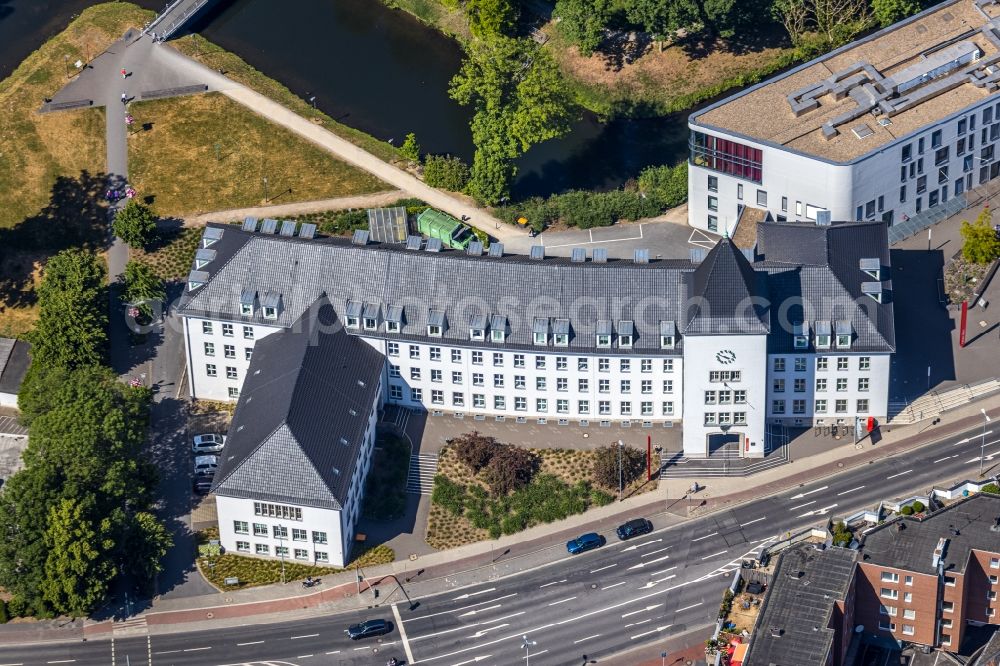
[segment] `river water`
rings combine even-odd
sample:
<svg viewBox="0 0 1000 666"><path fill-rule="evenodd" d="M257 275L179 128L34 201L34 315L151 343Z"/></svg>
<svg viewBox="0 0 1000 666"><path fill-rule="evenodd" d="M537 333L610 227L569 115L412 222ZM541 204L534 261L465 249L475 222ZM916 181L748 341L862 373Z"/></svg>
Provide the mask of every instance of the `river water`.
<svg viewBox="0 0 1000 666"><path fill-rule="evenodd" d="M315 96L318 107L339 121L397 145L408 132L414 132L425 152L455 154L470 162L473 148L468 127L469 112L448 98L448 82L459 68L462 54L459 45L401 11L389 9L378 0L217 0L216 6L191 26L210 40L233 52L304 98ZM647 165L677 162L685 157L687 148L686 114L654 119L601 122L591 114L583 113L567 137L537 145L520 159L514 198L574 189L615 189ZM21 60L94 0L0 0L0 76L6 76ZM159 9L160 0L139 0L138 5Z"/></svg>

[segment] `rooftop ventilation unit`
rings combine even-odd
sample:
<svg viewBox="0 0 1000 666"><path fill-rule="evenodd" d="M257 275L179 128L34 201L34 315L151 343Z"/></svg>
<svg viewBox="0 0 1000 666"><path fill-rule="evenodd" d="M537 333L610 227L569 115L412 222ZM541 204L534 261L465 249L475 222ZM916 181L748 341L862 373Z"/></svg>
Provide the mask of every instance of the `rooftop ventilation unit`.
<svg viewBox="0 0 1000 666"><path fill-rule="evenodd" d="M540 245L533 245L530 249L530 258L534 260L541 260L545 258L544 246Z"/></svg>
<svg viewBox="0 0 1000 666"><path fill-rule="evenodd" d="M357 245L362 246L368 244L369 236L369 231L367 230L359 229L354 231L351 242L353 245Z"/></svg>
<svg viewBox="0 0 1000 666"><path fill-rule="evenodd" d="M246 217L244 221L242 226L242 230L248 232L255 232L257 225L257 217Z"/></svg>
<svg viewBox="0 0 1000 666"><path fill-rule="evenodd" d="M635 249L633 256L633 262L637 264L648 264L650 259L649 250L647 249Z"/></svg>
<svg viewBox="0 0 1000 666"><path fill-rule="evenodd" d="M875 131L865 124L861 124L851 128L851 132L855 135L857 139L864 139L873 135Z"/></svg>
<svg viewBox="0 0 1000 666"><path fill-rule="evenodd" d="M313 223L303 223L299 228L299 237L305 239L314 239L317 225Z"/></svg>
<svg viewBox="0 0 1000 666"><path fill-rule="evenodd" d="M261 225L260 232L266 234L275 234L277 227L277 220L269 218L263 220Z"/></svg>
<svg viewBox="0 0 1000 666"><path fill-rule="evenodd" d="M472 241L469 245L466 250L467 255L472 256L481 256L484 250L483 245L481 241Z"/></svg>
<svg viewBox="0 0 1000 666"><path fill-rule="evenodd" d="M608 259L608 252L606 248L595 248L592 252L592 262L597 263L607 263Z"/></svg>
<svg viewBox="0 0 1000 666"><path fill-rule="evenodd" d="M406 241L405 248L408 250L420 250L422 243L422 237L418 235L408 235Z"/></svg>
<svg viewBox="0 0 1000 666"><path fill-rule="evenodd" d="M779 638L784 634L784 630L779 627L770 627L770 636L774 638Z"/></svg>
<svg viewBox="0 0 1000 666"><path fill-rule="evenodd" d="M504 247L503 243L497 242L493 242L490 246L488 250L488 256L498 258L503 256L504 252Z"/></svg>
<svg viewBox="0 0 1000 666"><path fill-rule="evenodd" d="M690 262L693 264L700 264L704 260L706 253L705 248L690 248L689 252L690 256Z"/></svg>
<svg viewBox="0 0 1000 666"><path fill-rule="evenodd" d="M892 119L886 116L882 116L884 117L879 118L877 122L879 126L886 127L892 124Z"/></svg>
<svg viewBox="0 0 1000 666"><path fill-rule="evenodd" d="M281 222L280 235L286 237L290 237L294 236L296 228L296 224L294 221L286 220Z"/></svg>
<svg viewBox="0 0 1000 666"><path fill-rule="evenodd" d="M428 252L440 252L442 248L442 240L435 238L430 238L426 241L425 250Z"/></svg>
<svg viewBox="0 0 1000 666"><path fill-rule="evenodd" d="M571 262L576 263L584 263L586 259L586 250L583 248L573 248L571 252Z"/></svg>

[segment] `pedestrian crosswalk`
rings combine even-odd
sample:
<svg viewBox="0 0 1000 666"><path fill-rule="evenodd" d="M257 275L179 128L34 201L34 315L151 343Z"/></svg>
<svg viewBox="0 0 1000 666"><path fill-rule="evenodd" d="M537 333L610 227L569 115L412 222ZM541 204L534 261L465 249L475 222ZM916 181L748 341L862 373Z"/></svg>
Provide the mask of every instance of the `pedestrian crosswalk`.
<svg viewBox="0 0 1000 666"><path fill-rule="evenodd" d="M406 490L409 493L425 495L431 494L433 487L433 481L437 470L438 458L437 454L424 454L418 453L411 456L409 467Z"/></svg>
<svg viewBox="0 0 1000 666"><path fill-rule="evenodd" d="M118 637L140 635L145 635L147 631L147 621L145 616L135 616L122 621L115 621L112 627L112 635Z"/></svg>
<svg viewBox="0 0 1000 666"><path fill-rule="evenodd" d="M0 434L11 435L21 437L27 436L27 428L20 424L16 418L11 416L0 416Z"/></svg>

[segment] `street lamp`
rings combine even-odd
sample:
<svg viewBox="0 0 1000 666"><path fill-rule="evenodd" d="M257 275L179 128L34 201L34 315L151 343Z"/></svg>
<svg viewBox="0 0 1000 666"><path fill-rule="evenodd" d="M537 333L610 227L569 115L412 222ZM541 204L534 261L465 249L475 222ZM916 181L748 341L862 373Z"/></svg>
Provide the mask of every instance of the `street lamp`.
<svg viewBox="0 0 1000 666"><path fill-rule="evenodd" d="M622 501L623 489L623 462L622 458L624 445L622 440L620 438L617 443L618 449L619 482L619 501Z"/></svg>
<svg viewBox="0 0 1000 666"><path fill-rule="evenodd" d="M987 414L985 408L980 410L984 417L981 450L980 467L979 476L982 477L985 457L985 445L986 429L987 425L991 420Z"/></svg>
<svg viewBox="0 0 1000 666"><path fill-rule="evenodd" d="M264 196L264 203L266 204L268 200L268 179L265 175L263 178Z"/></svg>
<svg viewBox="0 0 1000 666"><path fill-rule="evenodd" d="M536 645L536 641L530 641L526 635L522 635L522 647L525 651L525 656L526 666L530 666L530 647Z"/></svg>

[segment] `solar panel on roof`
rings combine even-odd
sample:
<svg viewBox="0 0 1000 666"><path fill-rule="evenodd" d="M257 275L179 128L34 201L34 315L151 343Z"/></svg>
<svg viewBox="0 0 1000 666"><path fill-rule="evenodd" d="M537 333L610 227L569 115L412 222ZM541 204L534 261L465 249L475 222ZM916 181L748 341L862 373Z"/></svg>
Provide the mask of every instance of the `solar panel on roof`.
<svg viewBox="0 0 1000 666"><path fill-rule="evenodd" d="M427 240L425 248L429 252L440 252L442 248L442 243L440 239L435 238L431 238Z"/></svg>
<svg viewBox="0 0 1000 666"><path fill-rule="evenodd" d="M246 217L243 223L242 230L248 232L255 232L257 224L257 217Z"/></svg>
<svg viewBox="0 0 1000 666"><path fill-rule="evenodd" d="M530 249L530 258L535 260L539 260L543 259L545 255L544 250L544 246L538 245L533 245Z"/></svg>
<svg viewBox="0 0 1000 666"><path fill-rule="evenodd" d="M490 245L488 252L489 257L502 257L504 253L504 248L503 243L495 242Z"/></svg>
<svg viewBox="0 0 1000 666"><path fill-rule="evenodd" d="M299 238L311 239L315 237L315 233L318 225L311 223L302 223L299 229Z"/></svg>
<svg viewBox="0 0 1000 666"><path fill-rule="evenodd" d="M649 264L649 249L635 249L634 252L633 259L634 263L639 264Z"/></svg>
<svg viewBox="0 0 1000 666"><path fill-rule="evenodd" d="M483 253L483 243L480 241L471 241L466 251L469 256L481 256Z"/></svg>
<svg viewBox="0 0 1000 666"><path fill-rule="evenodd" d="M571 254L571 261L577 263L581 263L585 262L586 258L586 250L583 248L573 248Z"/></svg>
<svg viewBox="0 0 1000 666"><path fill-rule="evenodd" d="M296 223L293 221L286 220L281 222L280 234L281 236L290 237L294 236L296 227Z"/></svg>
<svg viewBox="0 0 1000 666"><path fill-rule="evenodd" d="M263 221L260 230L261 233L272 234L276 232L277 226L277 220L268 218Z"/></svg>
<svg viewBox="0 0 1000 666"><path fill-rule="evenodd" d="M608 253L606 248L595 248L592 252L592 261L595 263L607 263Z"/></svg>
<svg viewBox="0 0 1000 666"><path fill-rule="evenodd" d="M352 238L352 244L357 245L367 245L369 238L369 231L367 230L359 229L354 231Z"/></svg>
<svg viewBox="0 0 1000 666"><path fill-rule="evenodd" d="M409 235L406 239L406 243L405 248L408 250L419 250L422 244L422 240L421 236L417 235Z"/></svg>

